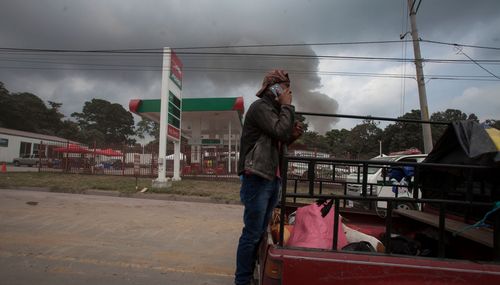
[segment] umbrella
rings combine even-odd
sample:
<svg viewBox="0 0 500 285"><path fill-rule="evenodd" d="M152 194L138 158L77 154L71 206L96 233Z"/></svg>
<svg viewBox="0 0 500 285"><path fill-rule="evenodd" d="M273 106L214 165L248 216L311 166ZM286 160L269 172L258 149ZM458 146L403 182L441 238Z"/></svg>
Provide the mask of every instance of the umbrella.
<svg viewBox="0 0 500 285"><path fill-rule="evenodd" d="M100 149L96 150L96 152L94 153L101 155L109 156L113 157L117 156L121 156L123 155L122 152L118 151L109 148L107 149L102 150Z"/></svg>
<svg viewBox="0 0 500 285"><path fill-rule="evenodd" d="M67 146L63 147L54 148L53 150L56 152L69 153L89 153L90 151L86 148L84 148L78 145L72 144L68 144Z"/></svg>

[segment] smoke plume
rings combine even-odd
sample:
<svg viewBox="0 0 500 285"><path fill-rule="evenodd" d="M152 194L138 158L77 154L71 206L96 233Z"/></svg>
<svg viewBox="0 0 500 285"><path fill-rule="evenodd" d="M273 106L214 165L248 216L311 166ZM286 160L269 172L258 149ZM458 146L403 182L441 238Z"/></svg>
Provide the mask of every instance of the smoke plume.
<svg viewBox="0 0 500 285"><path fill-rule="evenodd" d="M293 94L293 103L298 111L334 114L338 109L337 101L326 95L317 91L321 86L320 78L317 73L319 63L319 59L314 57L315 53L308 45L298 47L251 47L241 48L211 49L202 52L221 53L225 55L196 55L184 54L180 51L185 68L184 74L186 83L183 92L184 97L224 97L243 96L245 100L245 106L247 110L251 103L258 98L254 95L260 88L265 73L269 70L279 68L288 71L291 81L291 87ZM331 129L335 119L309 116L305 118L309 125L309 129L323 134ZM281 56L234 56L235 53L254 54L278 54ZM253 43L246 42L233 43L232 45L249 45ZM306 55L309 57L296 57L288 55Z"/></svg>

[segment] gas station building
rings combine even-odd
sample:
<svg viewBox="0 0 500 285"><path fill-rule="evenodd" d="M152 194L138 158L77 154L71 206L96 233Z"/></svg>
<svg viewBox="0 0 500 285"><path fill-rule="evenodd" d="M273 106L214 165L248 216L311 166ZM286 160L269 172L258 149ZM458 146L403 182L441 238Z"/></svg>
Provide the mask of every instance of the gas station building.
<svg viewBox="0 0 500 285"><path fill-rule="evenodd" d="M224 98L181 98L181 116L180 127L181 131L182 169L182 174L236 174L239 155L239 146L242 129L242 120L244 112L244 102L243 97L228 97ZM130 101L129 108L131 112L145 118L160 123L160 99L145 100L135 99Z"/></svg>

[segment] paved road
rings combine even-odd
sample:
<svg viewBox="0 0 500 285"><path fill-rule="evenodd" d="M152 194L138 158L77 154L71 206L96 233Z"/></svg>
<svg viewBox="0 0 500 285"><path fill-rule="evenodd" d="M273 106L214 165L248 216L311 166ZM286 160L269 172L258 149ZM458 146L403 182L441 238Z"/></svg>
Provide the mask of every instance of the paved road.
<svg viewBox="0 0 500 285"><path fill-rule="evenodd" d="M0 284L173 284L232 284L236 246L242 224L241 220L242 206L186 202L152 200L99 196L0 189Z"/></svg>

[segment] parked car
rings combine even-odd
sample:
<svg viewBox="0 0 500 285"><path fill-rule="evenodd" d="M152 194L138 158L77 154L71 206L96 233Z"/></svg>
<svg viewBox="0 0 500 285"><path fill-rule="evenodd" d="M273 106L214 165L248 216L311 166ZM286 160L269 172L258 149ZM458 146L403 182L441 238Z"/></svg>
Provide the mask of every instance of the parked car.
<svg viewBox="0 0 500 285"><path fill-rule="evenodd" d="M97 169L111 169L118 170L122 169L123 163L120 159L110 159L110 160L99 162L96 166Z"/></svg>
<svg viewBox="0 0 500 285"><path fill-rule="evenodd" d="M288 177L291 178L300 178L304 172L305 171L307 171L307 167L308 167L307 163L299 162L290 162L288 166Z"/></svg>
<svg viewBox="0 0 500 285"><path fill-rule="evenodd" d="M13 160L13 164L16 166L26 165L31 167L34 166L38 166L40 162L40 159L38 154L27 154Z"/></svg>
<svg viewBox="0 0 500 285"><path fill-rule="evenodd" d="M319 180L344 180L347 176L349 172L349 167L340 165L335 166L335 177L333 176L334 168L332 165L326 164L318 164L316 165L315 174L315 178ZM308 171L307 166L303 172L302 171L301 177L304 179L308 179Z"/></svg>
<svg viewBox="0 0 500 285"><path fill-rule="evenodd" d="M390 180L388 173L387 172L391 170L379 165L368 167L367 178L367 195L382 197L395 197L395 189L398 193L398 197L412 198L413 194L405 185L401 185ZM363 177L362 168L361 171L356 170L347 176L347 195L352 196L358 196L362 195L362 181ZM376 161L401 162L410 162L417 163L421 162L426 158L427 154L415 154L411 155L381 156L370 159ZM415 209L419 207L418 205L406 204L403 203L398 205L399 208L411 209ZM382 201L378 201L376 205L378 209L386 210L386 202ZM351 202L349 202L350 207L355 205Z"/></svg>

